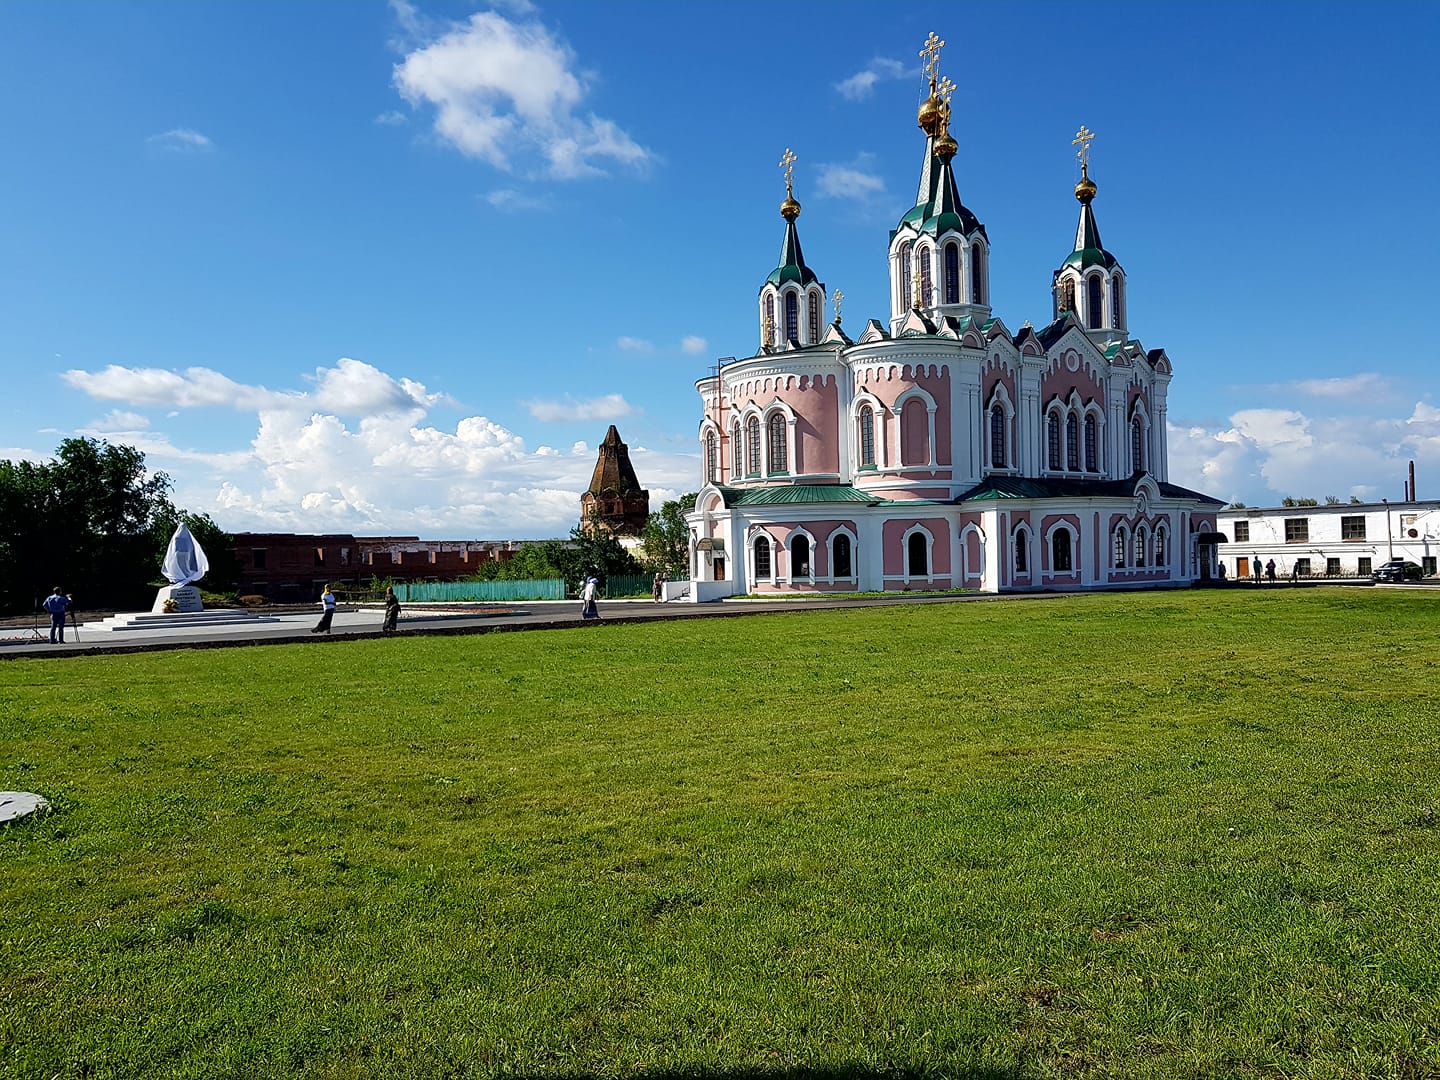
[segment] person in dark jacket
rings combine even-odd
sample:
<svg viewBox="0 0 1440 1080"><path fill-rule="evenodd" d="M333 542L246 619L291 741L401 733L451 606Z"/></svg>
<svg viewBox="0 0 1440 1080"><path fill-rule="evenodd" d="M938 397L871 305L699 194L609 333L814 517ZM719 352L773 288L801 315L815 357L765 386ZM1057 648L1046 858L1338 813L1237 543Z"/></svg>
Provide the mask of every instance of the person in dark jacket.
<svg viewBox="0 0 1440 1080"><path fill-rule="evenodd" d="M384 617L382 625L382 632L392 632L396 630L398 617L401 611L401 607L392 587L387 587L384 603Z"/></svg>

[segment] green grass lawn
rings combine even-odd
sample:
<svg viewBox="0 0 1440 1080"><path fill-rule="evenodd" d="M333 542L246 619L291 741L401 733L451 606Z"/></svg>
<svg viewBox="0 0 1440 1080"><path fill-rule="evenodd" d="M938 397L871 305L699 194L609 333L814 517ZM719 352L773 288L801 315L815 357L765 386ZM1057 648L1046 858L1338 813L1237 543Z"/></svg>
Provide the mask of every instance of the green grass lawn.
<svg viewBox="0 0 1440 1080"><path fill-rule="evenodd" d="M1436 1077L1440 1060L1440 596L1358 588L1111 595L825 611L554 631L0 662L0 788L42 792L55 812L0 831L0 1077L697 1076L1217 1077Z"/></svg>

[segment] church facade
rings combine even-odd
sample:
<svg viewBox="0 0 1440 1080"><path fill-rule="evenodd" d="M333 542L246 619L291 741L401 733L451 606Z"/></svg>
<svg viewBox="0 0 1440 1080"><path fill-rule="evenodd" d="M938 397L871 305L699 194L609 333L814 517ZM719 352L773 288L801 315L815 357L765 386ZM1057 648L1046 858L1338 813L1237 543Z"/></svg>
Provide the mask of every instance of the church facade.
<svg viewBox="0 0 1440 1080"><path fill-rule="evenodd" d="M950 81L937 76L940 43L932 33L922 53L931 90L916 119L926 139L916 202L892 231L888 250L889 318L870 321L853 340L842 328L837 291L834 320L824 323L827 290L801 252L791 153L786 151L785 231L779 262L758 291L756 350L695 383L704 408L699 433L703 476L689 524L693 600L748 594L969 589L997 592L1178 586L1209 578L1216 568L1216 519L1223 502L1168 482L1166 408L1172 366L1163 349L1145 347L1129 333L1126 271L1102 243L1091 204L1098 188L1088 175L1089 131L1080 130L1079 219L1073 249L1051 276L1052 310L1044 327L1010 330L991 310L987 229L959 197L949 119Z"/></svg>

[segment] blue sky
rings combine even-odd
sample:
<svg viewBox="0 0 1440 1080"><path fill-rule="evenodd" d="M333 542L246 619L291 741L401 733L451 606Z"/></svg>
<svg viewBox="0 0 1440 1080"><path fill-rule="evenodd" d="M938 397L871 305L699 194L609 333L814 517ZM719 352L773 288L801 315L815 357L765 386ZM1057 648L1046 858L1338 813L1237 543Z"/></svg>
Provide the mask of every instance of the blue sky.
<svg viewBox="0 0 1440 1080"><path fill-rule="evenodd" d="M782 151L793 147L803 249L829 290L843 288L846 329L887 316L887 232L913 203L924 143L913 116L924 91L916 52L930 30L947 41L940 68L960 86L953 100L959 191L991 237L993 309L1012 328L1048 321L1050 275L1071 250L1077 213L1073 132L1088 125L1101 235L1127 269L1131 334L1170 355L1171 479L1224 498L1271 506L1285 496L1399 498L1406 461L1416 460L1420 496L1440 497L1440 414L1434 297L1440 4L1398 4L403 3L0 3L0 125L8 144L0 175L0 458L46 458L63 438L83 434L135 445L174 479L176 500L231 529L411 533L434 538L525 538L568 534L607 425L616 423L655 502L698 486L696 381L717 356L750 354L756 343L755 295L781 249Z"/></svg>

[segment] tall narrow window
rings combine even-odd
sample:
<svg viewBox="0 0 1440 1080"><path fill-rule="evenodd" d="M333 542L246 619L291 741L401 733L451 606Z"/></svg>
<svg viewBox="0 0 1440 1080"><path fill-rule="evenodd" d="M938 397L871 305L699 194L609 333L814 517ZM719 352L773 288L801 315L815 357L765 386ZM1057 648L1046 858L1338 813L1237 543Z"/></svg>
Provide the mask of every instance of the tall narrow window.
<svg viewBox="0 0 1440 1080"><path fill-rule="evenodd" d="M748 475L757 476L761 474L761 442L760 423L758 418L752 416L747 423L747 453Z"/></svg>
<svg viewBox="0 0 1440 1080"><path fill-rule="evenodd" d="M786 421L784 416L778 413L771 416L768 421L769 441L769 470L771 474L782 473L788 470L788 461L786 443Z"/></svg>
<svg viewBox="0 0 1440 1080"><path fill-rule="evenodd" d="M1071 532L1066 528L1060 527L1052 535L1052 570L1059 572L1070 572L1072 568L1072 549Z"/></svg>
<svg viewBox="0 0 1440 1080"><path fill-rule="evenodd" d="M754 573L757 580L769 580L772 576L771 549L769 539L763 535L756 538L754 545Z"/></svg>
<svg viewBox="0 0 1440 1080"><path fill-rule="evenodd" d="M860 440L860 465L865 466L872 466L876 465L875 446L875 429L873 408L866 405L861 408L859 416Z"/></svg>
<svg viewBox="0 0 1440 1080"><path fill-rule="evenodd" d="M717 483L719 479L718 438L714 431L708 431L706 437L707 480L712 483Z"/></svg>
<svg viewBox="0 0 1440 1080"><path fill-rule="evenodd" d="M922 302L922 306L928 307L933 304L932 279L932 268L931 251L928 246L922 248L920 254L920 279Z"/></svg>
<svg viewBox="0 0 1440 1080"><path fill-rule="evenodd" d="M832 578L849 578L853 576L851 545L850 537L842 533L836 535L832 543Z"/></svg>
<svg viewBox="0 0 1440 1080"><path fill-rule="evenodd" d="M1071 471L1078 471L1080 466L1079 447L1079 426L1077 416L1072 412L1066 417L1066 468Z"/></svg>
<svg viewBox="0 0 1440 1080"><path fill-rule="evenodd" d="M1096 419L1093 414L1086 416L1084 423L1084 438L1085 470L1091 472L1098 472L1098 449L1097 426Z"/></svg>
<svg viewBox="0 0 1440 1080"><path fill-rule="evenodd" d="M997 469L1006 467L1005 444L1005 415L1004 408L998 403L992 406L990 417L990 432L992 467Z"/></svg>
<svg viewBox="0 0 1440 1080"><path fill-rule="evenodd" d="M1047 464L1050 469L1058 471L1061 466L1061 453L1060 422L1058 414L1052 411L1047 417Z"/></svg>
<svg viewBox="0 0 1440 1080"><path fill-rule="evenodd" d="M1145 471L1144 450L1144 430L1141 417L1132 418L1131 445L1132 473L1140 473Z"/></svg>
<svg viewBox="0 0 1440 1080"><path fill-rule="evenodd" d="M809 297L809 344L819 343L821 336L821 300L818 292L812 292Z"/></svg>
<svg viewBox="0 0 1440 1080"><path fill-rule="evenodd" d="M960 302L960 270L959 247L956 243L949 243L944 250L944 292L946 304L955 304Z"/></svg>
<svg viewBox="0 0 1440 1080"><path fill-rule="evenodd" d="M773 294L766 294L764 304L764 325L762 329L762 344L767 347L774 345L778 328L775 321L775 307Z"/></svg>
<svg viewBox="0 0 1440 1080"><path fill-rule="evenodd" d="M1154 537L1154 566L1163 567L1167 565L1167 556L1166 531L1163 525L1157 526Z"/></svg>
<svg viewBox="0 0 1440 1080"><path fill-rule="evenodd" d="M1097 329L1103 327L1103 300L1102 277L1098 273L1090 276L1087 280L1087 315L1086 326L1091 329Z"/></svg>
<svg viewBox="0 0 1440 1080"><path fill-rule="evenodd" d="M799 336L798 325L799 314L798 309L798 294L793 290L789 290L785 295L784 301L785 305L785 341L798 340Z"/></svg>
<svg viewBox="0 0 1440 1080"><path fill-rule="evenodd" d="M1134 565L1138 568L1144 568L1147 563L1148 535L1144 526L1137 526L1134 542Z"/></svg>
<svg viewBox="0 0 1440 1080"><path fill-rule="evenodd" d="M1027 553L1028 539L1026 531L1022 528L1017 531L1014 538L1014 569L1016 574L1028 574L1028 557Z"/></svg>
<svg viewBox="0 0 1440 1080"><path fill-rule="evenodd" d="M792 580L803 577L811 577L810 545L808 538L803 535L797 535L792 540L790 546L790 576Z"/></svg>
<svg viewBox="0 0 1440 1080"><path fill-rule="evenodd" d="M1123 279L1118 273L1112 277L1111 295L1112 299L1112 325L1118 328L1125 327L1124 302L1124 286Z"/></svg>
<svg viewBox="0 0 1440 1080"><path fill-rule="evenodd" d="M1128 538L1123 527L1117 527L1113 540L1113 559L1115 568L1125 568L1128 543Z"/></svg>
<svg viewBox="0 0 1440 1080"><path fill-rule="evenodd" d="M901 246L899 257L900 269L901 311L909 308L913 302L912 285L912 243L908 241Z"/></svg>
<svg viewBox="0 0 1440 1080"><path fill-rule="evenodd" d="M924 577L929 575L928 562L927 538L922 532L911 533L907 543L908 551L908 572L910 577Z"/></svg>
<svg viewBox="0 0 1440 1080"><path fill-rule="evenodd" d="M744 475L743 458L743 443L741 435L741 427L738 421L733 424L731 437L732 447L732 479L737 479Z"/></svg>
<svg viewBox="0 0 1440 1080"><path fill-rule="evenodd" d="M978 305L985 303L984 259L983 250L977 242L970 247L970 255L971 302Z"/></svg>

